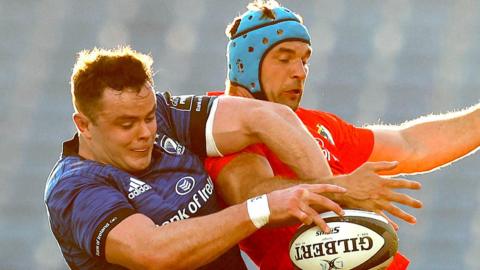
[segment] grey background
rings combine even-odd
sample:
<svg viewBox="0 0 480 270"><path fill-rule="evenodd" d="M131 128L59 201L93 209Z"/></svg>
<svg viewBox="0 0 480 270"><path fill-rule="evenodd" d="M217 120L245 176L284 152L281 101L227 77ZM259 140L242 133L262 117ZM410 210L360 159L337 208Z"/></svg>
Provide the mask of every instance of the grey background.
<svg viewBox="0 0 480 270"><path fill-rule="evenodd" d="M140 51L150 53L154 58L156 88L160 90L171 89L175 94L190 93L200 94L207 90L223 89L225 74L225 44L224 28L234 16L243 12L247 1L196 0L182 1L136 1L0 0L0 138L0 269L67 269L49 228L42 196L46 177L59 154L61 141L72 135L71 108L68 83L76 52L96 46L113 47L119 44L128 44ZM333 112L358 126L367 123L397 123L433 112L444 112L472 105L479 101L480 39L480 1L436 1L432 0L364 1L291 1L281 2L301 14L310 29L314 48L304 106ZM401 250L412 260L411 269L480 269L477 258L480 254L479 157L478 152L450 166L429 174L412 177L424 183L423 190L414 194L426 204L424 209L411 211L419 218L416 226L400 223Z"/></svg>

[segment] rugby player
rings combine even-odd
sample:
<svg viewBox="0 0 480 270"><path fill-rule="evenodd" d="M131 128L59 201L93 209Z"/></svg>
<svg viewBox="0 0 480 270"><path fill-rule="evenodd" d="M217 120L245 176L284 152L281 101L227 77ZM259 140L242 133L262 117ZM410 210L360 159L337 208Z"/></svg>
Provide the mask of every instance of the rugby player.
<svg viewBox="0 0 480 270"><path fill-rule="evenodd" d="M431 170L460 158L475 150L480 144L480 105L459 112L422 118L397 126L381 126L362 128L355 127L333 114L299 107L308 73L308 62L311 55L310 36L300 17L274 1L258 1L248 5L248 11L233 20L225 32L229 38L227 57L228 61L227 95L259 99L287 105L296 113L319 144L334 174L370 174L370 177L334 177L328 181L347 188L347 192L330 197L345 207L367 209L381 214L386 211L410 223L415 223L415 217L405 212L392 203L396 202L412 207L422 207L420 202L404 194L395 192L393 188L420 188L417 183L380 177L376 173L387 175L422 172ZM277 189L291 186L300 182L313 183L297 175L264 145L254 145L239 153L221 158L209 158L206 162L206 169L212 177L219 193L228 205L239 203L250 197ZM262 229L241 243L241 247L261 269L293 269L288 253L289 241L298 226L288 228ZM398 254L389 269L405 269L409 263L407 259ZM397 229L398 225L390 220Z"/></svg>
<svg viewBox="0 0 480 270"><path fill-rule="evenodd" d="M71 140L64 142L62 155L50 174L46 186L45 197L51 228L70 269L246 269L235 244L267 223L272 224L291 223L295 220L308 224L314 222L328 232L328 228L317 213L332 210L342 215L342 210L338 205L320 194L344 192L343 188L329 184L302 185L267 194L219 211L212 182L204 170L202 160L206 156L233 152L253 143L263 142L276 152L284 162L293 166L298 174L313 178L321 176L328 165L313 137L302 128L302 124L291 110L285 106L266 102L230 97L217 98L197 96L172 97L169 93L155 94L151 72L152 58L126 47L113 50L95 49L81 52L74 67L71 79L71 90L74 109L73 119L78 133ZM289 144L282 143L288 139Z"/></svg>

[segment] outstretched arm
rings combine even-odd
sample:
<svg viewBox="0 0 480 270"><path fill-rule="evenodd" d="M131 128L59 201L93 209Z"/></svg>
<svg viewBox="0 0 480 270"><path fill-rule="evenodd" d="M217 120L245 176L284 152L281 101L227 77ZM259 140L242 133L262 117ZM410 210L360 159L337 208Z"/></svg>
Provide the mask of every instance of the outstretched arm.
<svg viewBox="0 0 480 270"><path fill-rule="evenodd" d="M215 184L218 191L226 203L231 204L240 203L253 196L274 190L294 186L303 183L326 183L338 185L347 189L347 193L326 195L343 206L350 208L360 208L379 213L385 211L410 223L415 223L416 219L398 207L393 203L398 203L411 207L418 208L422 206L421 202L409 196L396 191L398 189L418 189L422 186L418 182L401 179L392 179L379 176L377 172L394 168L397 163L385 162L366 163L350 174L330 177L325 177L314 180L290 179L274 176L272 169L268 161L264 156L253 153L241 153L223 167L218 174Z"/></svg>
<svg viewBox="0 0 480 270"><path fill-rule="evenodd" d="M480 146L480 104L461 111L447 114L426 116L412 121L407 122L399 126L375 126L371 127L374 132L375 141L373 150L369 160L372 161L380 161L384 160L391 161L399 161L399 165L395 169L384 172L384 174L393 175L403 173L415 173L428 171L447 164L464 156L472 152Z"/></svg>
<svg viewBox="0 0 480 270"><path fill-rule="evenodd" d="M257 100L226 96L219 98L217 109L214 116L213 131L214 140L219 150L222 154L226 154L236 152L251 144L261 142L265 144L285 163L296 172L298 176L305 179L314 179L323 176L332 175L327 162L318 144L292 110L286 106L269 102L265 102Z"/></svg>
<svg viewBox="0 0 480 270"><path fill-rule="evenodd" d="M250 217L246 203L241 203L227 208L219 212L206 216L179 221L162 226L156 226L151 219L142 214L134 214L125 219L112 229L107 236L106 249L106 258L108 262L121 265L131 269L195 269L212 261L237 243L257 230ZM305 185L269 193L267 197L270 213L267 217L269 224L287 224L295 220L308 224L314 223L321 227L324 231L328 230L326 224L319 216L317 210L326 211L334 211L342 215L340 206L321 195L326 192L345 192L342 188L330 185L320 184L316 185Z"/></svg>

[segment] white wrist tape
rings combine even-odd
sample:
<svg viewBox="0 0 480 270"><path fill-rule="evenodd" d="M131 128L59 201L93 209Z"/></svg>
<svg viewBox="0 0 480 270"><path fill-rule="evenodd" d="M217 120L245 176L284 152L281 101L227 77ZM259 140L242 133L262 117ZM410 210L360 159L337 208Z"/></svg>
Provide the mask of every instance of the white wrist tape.
<svg viewBox="0 0 480 270"><path fill-rule="evenodd" d="M267 224L269 220L270 213L267 196L266 194L253 198L247 200L247 208L249 216L254 225L258 228L260 228Z"/></svg>

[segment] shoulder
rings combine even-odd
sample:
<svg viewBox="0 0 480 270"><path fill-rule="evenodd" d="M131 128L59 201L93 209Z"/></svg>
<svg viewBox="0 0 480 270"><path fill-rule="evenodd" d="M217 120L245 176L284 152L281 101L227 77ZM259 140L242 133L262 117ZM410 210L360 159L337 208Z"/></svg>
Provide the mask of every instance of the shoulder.
<svg viewBox="0 0 480 270"><path fill-rule="evenodd" d="M116 206L124 204L127 200L128 184L124 180L128 175L113 167L108 165L104 165L90 160L85 160L79 157L70 156L60 160L55 167L47 181L44 199L52 224L62 224L68 222L73 222L74 215L85 215L94 216L102 214L98 209L112 209Z"/></svg>
<svg viewBox="0 0 480 270"><path fill-rule="evenodd" d="M325 121L332 122L341 122L345 123L347 122L340 117L332 113L328 112L310 109L299 107L296 111L297 117L298 115L301 119L306 118L312 118L321 119Z"/></svg>
<svg viewBox="0 0 480 270"><path fill-rule="evenodd" d="M346 126L351 125L340 117L332 113L322 111L303 108L296 109L297 116L301 119L303 123L311 128L319 128L338 129L342 129Z"/></svg>
<svg viewBox="0 0 480 270"><path fill-rule="evenodd" d="M52 195L53 192L71 193L78 189L86 186L100 183L115 174L114 173L110 166L105 166L94 161L82 159L81 157L75 156L66 156L68 157L61 158L54 167L47 180L44 197L45 202L47 203Z"/></svg>
<svg viewBox="0 0 480 270"><path fill-rule="evenodd" d="M172 97L171 93L167 91L163 92L155 92L156 97L157 99L157 103L159 102L167 104L170 104Z"/></svg>
<svg viewBox="0 0 480 270"><path fill-rule="evenodd" d="M180 111L191 111L195 101L197 101L194 99L201 99L205 96L185 95L173 95L169 92L165 92L158 92L156 93L157 99L157 106L168 107Z"/></svg>

